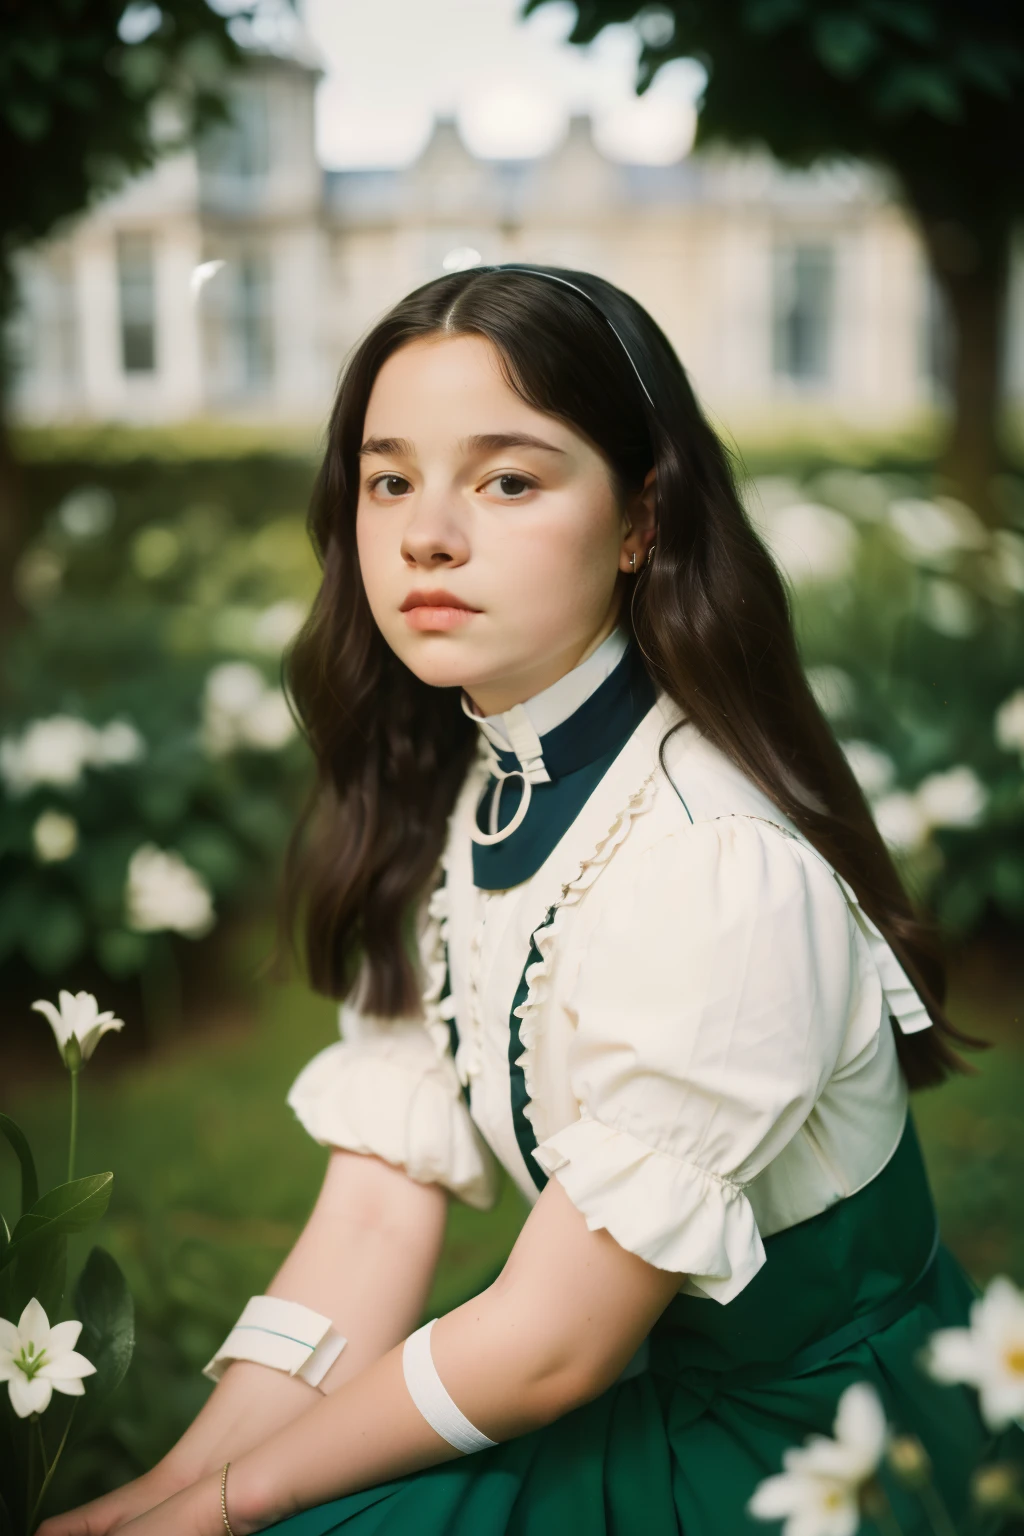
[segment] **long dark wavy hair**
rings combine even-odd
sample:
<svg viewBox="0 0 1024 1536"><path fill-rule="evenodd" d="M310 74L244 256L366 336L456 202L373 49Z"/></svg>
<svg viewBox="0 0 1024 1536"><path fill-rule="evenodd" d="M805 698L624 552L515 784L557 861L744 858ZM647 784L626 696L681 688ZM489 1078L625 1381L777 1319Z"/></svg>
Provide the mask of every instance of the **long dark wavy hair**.
<svg viewBox="0 0 1024 1536"><path fill-rule="evenodd" d="M799 657L785 585L738 499L727 452L702 413L681 363L660 328L634 299L596 276L560 268L478 269L445 275L415 290L387 313L355 349L338 389L308 525L323 572L317 599L287 661L288 687L316 758L316 784L290 846L286 867L286 908L293 933L301 925L310 980L324 994L344 998L364 965L363 1008L383 1018L418 1012L421 981L410 953L410 924L436 872L449 814L475 751L476 728L460 709L460 689L422 683L389 648L373 620L361 578L355 534L360 449L367 403L379 369L400 347L427 336L482 335L496 347L508 384L531 406L570 425L604 453L623 501L656 469L655 554L637 578L620 572L621 618L638 640L653 677L701 732L763 790L850 885L892 947L924 1000L935 1027L906 1036L894 1028L899 1058L911 1088L937 1084L951 1071L974 1072L951 1042L982 1049L989 1043L958 1031L944 1014L945 974L936 933L915 912L856 780L808 685ZM576 284L587 299L535 271Z"/></svg>

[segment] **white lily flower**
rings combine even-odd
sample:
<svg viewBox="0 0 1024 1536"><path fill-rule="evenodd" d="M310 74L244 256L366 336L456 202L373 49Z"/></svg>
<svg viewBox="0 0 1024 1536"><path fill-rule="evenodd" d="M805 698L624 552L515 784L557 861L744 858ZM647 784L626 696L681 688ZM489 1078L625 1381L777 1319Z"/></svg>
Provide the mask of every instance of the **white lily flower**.
<svg viewBox="0 0 1024 1536"><path fill-rule="evenodd" d="M200 874L178 854L147 843L136 849L129 862L126 890L127 924L136 932L176 931L194 938L202 937L212 929L216 919L210 889Z"/></svg>
<svg viewBox="0 0 1024 1536"><path fill-rule="evenodd" d="M59 1009L47 1000L36 1000L31 1007L43 1013L50 1023L63 1059L68 1063L68 1048L72 1040L76 1040L82 1063L88 1060L102 1035L111 1030L121 1030L123 1021L115 1017L112 1011L99 1012L96 997L92 994L84 991L74 994L62 989L59 993Z"/></svg>
<svg viewBox="0 0 1024 1536"><path fill-rule="evenodd" d="M996 1276L989 1282L984 1294L970 1303L970 1327L941 1329L931 1334L924 1356L925 1369L937 1380L947 1383L966 1383L978 1389L980 1410L989 1427L997 1431L1024 1415L1024 1293L1006 1276Z"/></svg>
<svg viewBox="0 0 1024 1536"><path fill-rule="evenodd" d="M306 612L302 605L292 600L284 599L270 605L259 614L252 627L252 643L261 650L277 655L292 641L305 620Z"/></svg>
<svg viewBox="0 0 1024 1536"><path fill-rule="evenodd" d="M70 715L55 715L31 722L19 736L9 736L0 741L0 773L11 796L26 795L41 785L73 790L79 786L84 769L91 763L95 738L94 728L84 720Z"/></svg>
<svg viewBox="0 0 1024 1536"><path fill-rule="evenodd" d="M1005 700L996 713L994 723L996 742L1004 751L1016 751L1024 755L1024 687L1017 690Z"/></svg>
<svg viewBox="0 0 1024 1536"><path fill-rule="evenodd" d="M845 756L863 792L870 798L881 796L889 789L895 776L895 765L891 757L875 744L861 739L849 739L840 743Z"/></svg>
<svg viewBox="0 0 1024 1536"><path fill-rule="evenodd" d="M831 720L844 719L850 714L856 702L857 690L853 678L841 668L830 664L823 664L807 668L807 680L818 705Z"/></svg>
<svg viewBox="0 0 1024 1536"><path fill-rule="evenodd" d="M988 534L974 512L963 503L951 497L939 496L932 500L918 499L900 499L892 502L889 509L889 521L899 537L910 559L927 563L941 561L965 549L983 549L988 541Z"/></svg>
<svg viewBox="0 0 1024 1536"><path fill-rule="evenodd" d="M930 823L916 797L903 791L896 790L884 795L873 804L873 814L876 825L885 842L895 850L909 850L917 847L927 838Z"/></svg>
<svg viewBox="0 0 1024 1536"><path fill-rule="evenodd" d="M79 840L78 825L74 818L56 810L50 809L40 814L32 828L33 845L37 859L42 863L61 862L72 856L76 850Z"/></svg>
<svg viewBox="0 0 1024 1536"><path fill-rule="evenodd" d="M7 736L0 740L0 776L11 796L24 796L45 785L72 792L79 788L86 768L105 768L133 763L145 755L146 744L139 732L128 721L114 720L99 729L79 717L67 715L54 715L30 722L19 736Z"/></svg>
<svg viewBox="0 0 1024 1536"><path fill-rule="evenodd" d="M747 1505L747 1512L758 1518L768 1520L786 1519L782 1536L855 1536L860 1524L859 1490L875 1473L885 1448L889 1428L876 1391L867 1381L850 1385L840 1397L833 1429L835 1439L818 1434L808 1435L803 1447L791 1447L783 1453L784 1472L761 1481Z"/></svg>
<svg viewBox="0 0 1024 1536"><path fill-rule="evenodd" d="M795 584L837 581L848 575L855 561L859 539L855 526L839 511L816 503L798 502L776 510L768 519L765 532L775 558Z"/></svg>
<svg viewBox="0 0 1024 1536"><path fill-rule="evenodd" d="M260 670L249 662L228 662L217 666L208 675L204 691L202 740L205 750L212 756L220 756L241 747L261 751L274 751L284 746L295 733L295 724L283 694L279 690L268 686Z"/></svg>
<svg viewBox="0 0 1024 1536"><path fill-rule="evenodd" d="M988 798L988 791L972 768L962 763L948 770L929 775L917 787L914 797L930 826L947 827L967 827L975 825L983 814Z"/></svg>
<svg viewBox="0 0 1024 1536"><path fill-rule="evenodd" d="M83 1378L96 1372L96 1366L74 1349L82 1328L81 1321L70 1320L50 1326L45 1310L36 1298L32 1298L23 1310L18 1325L0 1317L0 1382L7 1381L10 1400L15 1413L20 1418L45 1412L54 1390L72 1396L84 1395Z"/></svg>
<svg viewBox="0 0 1024 1536"><path fill-rule="evenodd" d="M285 746L295 733L295 723L284 695L278 690L268 690L244 719L244 745L261 750L275 750Z"/></svg>

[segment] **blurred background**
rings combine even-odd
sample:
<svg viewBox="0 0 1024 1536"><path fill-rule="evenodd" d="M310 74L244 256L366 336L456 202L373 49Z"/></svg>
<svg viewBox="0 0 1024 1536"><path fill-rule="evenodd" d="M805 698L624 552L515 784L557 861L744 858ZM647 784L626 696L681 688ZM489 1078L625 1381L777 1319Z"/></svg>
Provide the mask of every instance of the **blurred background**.
<svg viewBox="0 0 1024 1536"><path fill-rule="evenodd" d="M280 688L280 660L317 587L303 520L332 391L347 352L388 304L441 271L515 259L599 272L637 297L666 330L735 459L744 499L788 578L809 676L919 903L938 918L948 943L953 1021L994 1047L971 1056L978 1072L914 1099L947 1240L979 1283L1000 1271L1024 1283L1024 1154L1018 1124L1024 1084L1024 268L1018 236L1024 132L1024 21L944 0L747 0L644 6L621 0L446 0L112 3L64 3L0 20L0 135L11 178L0 197L0 293L5 335L0 460L0 1103L25 1126L53 1183L66 1156L67 1078L34 1000L85 987L126 1022L103 1042L84 1078L79 1168L115 1170L115 1195L100 1236L124 1267L136 1299L139 1348L102 1428L61 1470L64 1502L131 1477L167 1449L209 1390L198 1370L288 1249L314 1198L326 1155L294 1123L283 1098L298 1068L335 1034L335 1009L273 963L275 891L283 845L308 779L308 762ZM428 1316L477 1289L500 1264L525 1214L512 1189L486 1217L456 1206ZM0 1210L16 1208L14 1160L0 1163Z"/></svg>

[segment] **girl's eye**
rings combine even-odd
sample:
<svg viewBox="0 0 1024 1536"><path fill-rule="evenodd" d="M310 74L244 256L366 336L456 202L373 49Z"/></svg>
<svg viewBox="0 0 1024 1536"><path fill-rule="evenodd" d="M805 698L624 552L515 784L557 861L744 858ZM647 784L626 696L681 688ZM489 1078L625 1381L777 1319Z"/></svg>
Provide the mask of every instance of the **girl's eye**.
<svg viewBox="0 0 1024 1536"><path fill-rule="evenodd" d="M499 487L504 499L520 499L525 492L533 489L533 483L524 477L510 473L505 473L494 478L490 483Z"/></svg>
<svg viewBox="0 0 1024 1536"><path fill-rule="evenodd" d="M409 488L408 480L396 474L386 474L371 482L371 490L376 494L382 495L384 499L394 499L406 493Z"/></svg>

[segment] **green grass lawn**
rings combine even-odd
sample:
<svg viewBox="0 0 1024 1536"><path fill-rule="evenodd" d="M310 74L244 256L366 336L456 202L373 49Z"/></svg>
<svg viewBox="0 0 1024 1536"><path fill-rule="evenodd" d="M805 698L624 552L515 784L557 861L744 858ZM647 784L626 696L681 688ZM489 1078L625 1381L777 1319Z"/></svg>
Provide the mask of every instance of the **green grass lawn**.
<svg viewBox="0 0 1024 1536"><path fill-rule="evenodd" d="M117 1482L154 1460L174 1439L210 1390L199 1371L250 1294L260 1291L295 1237L315 1198L328 1154L304 1133L285 1103L286 1090L303 1063L336 1035L334 1007L297 986L251 981L268 943L266 929L249 930L237 960L252 999L252 1024L214 1024L206 1037L194 1027L180 1044L111 1070L124 1042L108 1038L83 1078L78 1172L114 1169L115 1191L109 1215L91 1235L112 1250L127 1273L139 1311L139 1342L133 1367L115 1400L118 1409L109 1435L71 1460L56 1503ZM1000 1270L1024 1282L1024 1146L1019 1129L1024 1083L1024 1033L1011 989L975 965L961 969L951 1004L958 1024L999 1042L998 1048L972 1057L980 1072L913 1099L942 1220L945 1239L980 1283ZM508 1184L495 1210L482 1215L453 1201L445 1250L426 1315L441 1313L484 1284L499 1267L525 1216L524 1203ZM39 1157L44 1187L64 1177L67 1081L54 1051L52 1081L39 1082L2 1102L27 1130ZM14 1214L14 1170L6 1158L0 1167L0 1209ZM89 1243L83 1241L71 1259L75 1274Z"/></svg>
<svg viewBox="0 0 1024 1536"><path fill-rule="evenodd" d="M114 1195L107 1217L72 1248L70 1273L75 1276L93 1240L112 1250L127 1275L137 1306L139 1337L131 1372L117 1395L117 1411L109 1437L70 1464L54 1505L115 1484L155 1460L172 1443L211 1389L199 1372L250 1295L261 1292L302 1226L318 1191L329 1153L311 1140L284 1101L288 1087L307 1059L337 1036L336 1007L303 988L250 980L251 1024L215 1024L207 1038L193 1027L182 1043L110 1071L124 1041L108 1036L82 1077L77 1172L115 1171ZM444 1254L425 1315L438 1315L481 1288L500 1267L527 1212L521 1197L508 1182L494 1211L480 1214L452 1201ZM43 1189L66 1177L67 1078L54 1049L52 1079L0 1095L1 1106L23 1126L35 1150ZM247 935L238 968L251 979L269 947L269 932L260 926ZM17 1209L15 1162L0 1150L0 1209L12 1219Z"/></svg>

